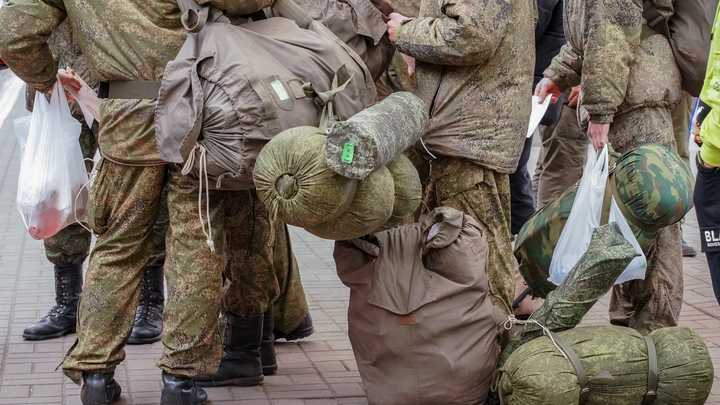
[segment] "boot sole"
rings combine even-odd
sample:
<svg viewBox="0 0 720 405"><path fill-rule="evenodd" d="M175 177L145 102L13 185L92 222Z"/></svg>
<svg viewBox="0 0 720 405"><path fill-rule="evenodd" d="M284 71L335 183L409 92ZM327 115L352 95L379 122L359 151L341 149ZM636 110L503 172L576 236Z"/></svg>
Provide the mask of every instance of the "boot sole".
<svg viewBox="0 0 720 405"><path fill-rule="evenodd" d="M278 331L274 331L275 340L284 339L287 341L292 341L301 339L306 338L313 334L315 330L313 326L300 330L296 330L287 335L283 333Z"/></svg>
<svg viewBox="0 0 720 405"><path fill-rule="evenodd" d="M278 368L277 364L272 364L274 365L262 366L262 369L263 375L272 375L276 373L278 369Z"/></svg>
<svg viewBox="0 0 720 405"><path fill-rule="evenodd" d="M110 405L119 401L121 396L122 390L118 384L118 389L115 393L114 391L113 397L110 402L105 401L103 400L99 402L95 400L94 402L94 398L82 398L82 396L81 395L81 400L83 404L84 405ZM89 395L90 397L93 395Z"/></svg>
<svg viewBox="0 0 720 405"><path fill-rule="evenodd" d="M128 340L127 344L132 345L137 345L148 344L160 341L162 336L158 335L157 337L138 339L132 339Z"/></svg>
<svg viewBox="0 0 720 405"><path fill-rule="evenodd" d="M74 327L68 330L49 335L33 335L23 334L22 337L23 339L36 341L52 339L58 338L66 335L76 333L76 328Z"/></svg>
<svg viewBox="0 0 720 405"><path fill-rule="evenodd" d="M254 377L245 377L220 381L203 381L195 380L195 384L200 387L210 387L231 386L231 385L243 387L256 386L263 382L265 376L262 375Z"/></svg>

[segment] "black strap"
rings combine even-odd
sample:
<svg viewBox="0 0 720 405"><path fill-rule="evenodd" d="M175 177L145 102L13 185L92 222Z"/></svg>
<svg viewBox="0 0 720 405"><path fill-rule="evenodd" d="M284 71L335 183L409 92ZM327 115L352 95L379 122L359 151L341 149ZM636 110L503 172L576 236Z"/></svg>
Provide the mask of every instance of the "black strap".
<svg viewBox="0 0 720 405"><path fill-rule="evenodd" d="M651 405L654 401L657 395L657 390L659 382L657 358L656 348L652 339L648 336L643 336L647 346L648 358L648 382L647 391L643 399L642 405Z"/></svg>
<svg viewBox="0 0 720 405"><path fill-rule="evenodd" d="M98 93L99 98L118 99L157 99L161 85L161 81L117 81L113 82L100 82Z"/></svg>
<svg viewBox="0 0 720 405"><path fill-rule="evenodd" d="M590 388L586 385L591 381L610 380L614 380L611 374L605 370L601 371L591 378L588 379L586 373L578 356L570 344L564 339L557 334L551 331L548 331L551 338L560 348L574 367L579 383L581 391L580 392L578 405L585 405L590 395Z"/></svg>

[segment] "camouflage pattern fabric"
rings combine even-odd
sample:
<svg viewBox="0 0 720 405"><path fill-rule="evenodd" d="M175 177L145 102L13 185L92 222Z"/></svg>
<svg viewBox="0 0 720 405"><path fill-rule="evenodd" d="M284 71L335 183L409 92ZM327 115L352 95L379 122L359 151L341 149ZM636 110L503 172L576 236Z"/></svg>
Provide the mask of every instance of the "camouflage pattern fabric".
<svg viewBox="0 0 720 405"><path fill-rule="evenodd" d="M457 157L467 159L487 169L502 173L511 173L515 171L521 154L531 107L527 100L532 91L533 71L535 60L534 42L528 39L534 37L536 6L534 2L519 0L420 0L419 18L409 18L400 25L396 35L396 44L399 51L416 59L415 92L425 103L431 118L428 132L423 138L428 150L436 156Z"/></svg>
<svg viewBox="0 0 720 405"><path fill-rule="evenodd" d="M569 0L564 3L565 35L568 41L543 74L558 84L562 92L581 83L581 91L578 103L582 127L586 129L589 120L598 123L609 123L617 121L618 116L634 110L648 107L667 109L674 107L680 100L680 76L668 41L660 34L641 39L643 0L617 0L609 4L603 0ZM657 0L656 3L662 3L661 10L667 17L672 13L672 0ZM635 146L625 145L611 138L611 142L619 152Z"/></svg>
<svg viewBox="0 0 720 405"><path fill-rule="evenodd" d="M281 293L273 305L274 329L289 334L301 324L309 312L309 308L301 281L298 264L293 253L287 225L281 230L276 231L274 258L275 273L280 287Z"/></svg>
<svg viewBox="0 0 720 405"><path fill-rule="evenodd" d="M329 128L325 146L325 158L328 165L335 172L345 177L361 180L366 178L372 173L380 169L418 141L426 132L429 118L422 100L408 92L395 92L382 101L373 104L346 120L336 123ZM352 153L348 153L348 147L353 147Z"/></svg>
<svg viewBox="0 0 720 405"><path fill-rule="evenodd" d="M531 315L530 320L535 320L553 332L559 332L576 327L592 306L612 288L616 280L637 254L634 248L623 236L617 223L613 222L599 227L595 229L588 249L569 273L557 289L549 293L543 305ZM544 334L544 330L534 323L527 323L520 334L516 335L502 352L498 366L501 367L511 354L522 345Z"/></svg>
<svg viewBox="0 0 720 405"><path fill-rule="evenodd" d="M589 381L586 386L590 390L586 405L641 405L648 388L648 373L649 365L647 343L639 333L631 329L605 325L576 328L557 334L568 343L579 359L589 380L603 371L609 372L613 379ZM531 404L544 405L577 404L581 389L575 369L548 337L540 337L520 347L500 370L498 389L502 405L524 405ZM653 404L672 405L703 405L711 391L714 375L711 359L703 340L688 327L672 327L656 331L649 335L656 349L658 384Z"/></svg>
<svg viewBox="0 0 720 405"><path fill-rule="evenodd" d="M411 161L405 155L401 155L386 165L393 178L394 186L394 203L391 217L376 230L371 233L375 233L393 228L402 224L405 219L413 214L418 208L422 199L422 187L418 173Z"/></svg>
<svg viewBox="0 0 720 405"><path fill-rule="evenodd" d="M675 151L666 146L655 144L647 144L627 152L620 157L613 175L620 200L634 218L642 223L657 226L669 225L680 221L693 206L692 200L694 185L694 179L689 166L682 161Z"/></svg>
<svg viewBox="0 0 720 405"><path fill-rule="evenodd" d="M614 286L611 297L609 311L611 324L630 327L645 335L660 328L677 325L682 305L682 300L684 285L682 260L681 233L679 223L662 229L655 243L649 248L644 250L647 260L647 268L644 280L634 280Z"/></svg>
<svg viewBox="0 0 720 405"><path fill-rule="evenodd" d="M510 240L510 188L508 175L484 168L465 159L442 157L431 162L429 182L425 192L424 200L426 207L430 211L438 206L447 206L468 214L476 220L484 232L489 246L488 273L490 282L499 295L492 297L493 304L507 313L512 307L515 291L514 269L515 261L512 255L512 246Z"/></svg>

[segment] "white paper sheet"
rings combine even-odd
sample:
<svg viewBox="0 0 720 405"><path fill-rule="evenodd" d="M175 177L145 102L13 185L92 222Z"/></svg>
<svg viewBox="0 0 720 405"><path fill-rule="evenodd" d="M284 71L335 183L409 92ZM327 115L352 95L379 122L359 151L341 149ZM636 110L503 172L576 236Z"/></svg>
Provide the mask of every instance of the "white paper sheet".
<svg viewBox="0 0 720 405"><path fill-rule="evenodd" d="M529 123L528 131L526 136L527 138L531 137L535 130L538 126L549 106L551 98L549 93L541 104L539 96L532 96L532 110L530 118Z"/></svg>

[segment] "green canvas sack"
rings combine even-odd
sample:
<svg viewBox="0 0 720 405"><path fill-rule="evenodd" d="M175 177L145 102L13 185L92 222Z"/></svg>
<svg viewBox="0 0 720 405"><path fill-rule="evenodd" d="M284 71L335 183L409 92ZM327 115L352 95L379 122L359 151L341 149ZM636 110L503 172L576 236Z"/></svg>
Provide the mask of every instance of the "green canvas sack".
<svg viewBox="0 0 720 405"><path fill-rule="evenodd" d="M702 339L688 327L669 327L656 330L648 335L647 339L631 328L603 325L576 328L530 341L515 351L498 371L495 381L502 405L703 405L709 396L714 377L713 365L707 349Z"/></svg>
<svg viewBox="0 0 720 405"><path fill-rule="evenodd" d="M611 171L608 181L607 193L613 195L634 233L641 247L646 250L654 241L660 228L679 222L692 207L694 180L690 169L673 150L666 146L657 144L648 144L622 154L611 152L610 165ZM553 252L570 213L578 187L576 183L553 201L534 214L521 229L516 240L514 253L519 262L519 271L534 294L544 298L548 292L557 287L547 280Z"/></svg>
<svg viewBox="0 0 720 405"><path fill-rule="evenodd" d="M420 204L422 197L422 185L417 170L410 160L404 155L400 155L386 165L392 176L394 184L394 203L391 217L376 230L372 234L399 226L406 218L414 213Z"/></svg>

